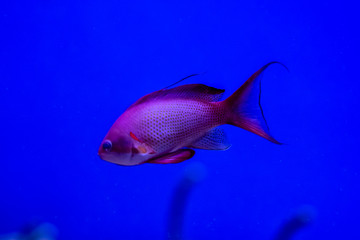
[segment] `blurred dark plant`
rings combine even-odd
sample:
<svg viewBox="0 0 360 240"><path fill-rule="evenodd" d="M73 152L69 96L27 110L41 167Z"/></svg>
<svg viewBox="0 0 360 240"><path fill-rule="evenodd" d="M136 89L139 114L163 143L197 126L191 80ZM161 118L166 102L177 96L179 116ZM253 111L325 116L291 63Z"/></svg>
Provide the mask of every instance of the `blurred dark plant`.
<svg viewBox="0 0 360 240"><path fill-rule="evenodd" d="M175 188L170 204L168 219L167 234L166 239L173 240L179 240L183 239L183 226L186 208L188 201L189 196L195 185L201 181L205 178L206 172L205 166L199 163L194 162L189 165L185 170L183 177Z"/></svg>
<svg viewBox="0 0 360 240"><path fill-rule="evenodd" d="M58 235L58 231L57 229L53 224L45 222L39 223L41 222L34 221L30 222L23 226L23 228L18 232L11 233L3 235L0 235L0 240L53 240L57 239Z"/></svg>
<svg viewBox="0 0 360 240"><path fill-rule="evenodd" d="M299 231L309 225L313 220L315 216L315 211L313 207L309 206L303 206L289 219L281 226L276 235L274 239L275 240L289 240L293 238Z"/></svg>

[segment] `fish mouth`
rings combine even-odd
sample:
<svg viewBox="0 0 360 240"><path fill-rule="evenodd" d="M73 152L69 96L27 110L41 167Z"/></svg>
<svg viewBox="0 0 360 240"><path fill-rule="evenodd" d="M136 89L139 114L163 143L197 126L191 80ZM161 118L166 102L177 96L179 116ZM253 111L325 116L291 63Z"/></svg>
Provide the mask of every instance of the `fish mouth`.
<svg viewBox="0 0 360 240"><path fill-rule="evenodd" d="M107 159L110 159L112 154L108 152L106 152L101 149L100 149L97 154L100 158L101 159L105 161L110 161Z"/></svg>
<svg viewBox="0 0 360 240"><path fill-rule="evenodd" d="M98 153L98 157L99 155L100 159L105 160L104 158L104 154L102 153Z"/></svg>
<svg viewBox="0 0 360 240"><path fill-rule="evenodd" d="M101 148L102 147L100 147L97 153L97 154L100 158L104 153Z"/></svg>

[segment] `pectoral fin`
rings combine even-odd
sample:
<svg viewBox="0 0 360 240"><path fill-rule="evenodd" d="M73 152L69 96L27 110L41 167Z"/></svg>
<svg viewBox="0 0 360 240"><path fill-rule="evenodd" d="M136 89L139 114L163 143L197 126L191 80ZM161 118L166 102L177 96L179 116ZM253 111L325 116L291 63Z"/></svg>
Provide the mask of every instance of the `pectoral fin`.
<svg viewBox="0 0 360 240"><path fill-rule="evenodd" d="M208 132L201 138L191 144L190 148L194 148L210 150L225 150L229 149L231 145L227 139L225 133L220 127L216 127Z"/></svg>
<svg viewBox="0 0 360 240"><path fill-rule="evenodd" d="M154 158L150 159L148 162L148 163L159 164L168 164L179 163L189 159L193 157L195 153L195 151L191 149L181 149L174 152Z"/></svg>

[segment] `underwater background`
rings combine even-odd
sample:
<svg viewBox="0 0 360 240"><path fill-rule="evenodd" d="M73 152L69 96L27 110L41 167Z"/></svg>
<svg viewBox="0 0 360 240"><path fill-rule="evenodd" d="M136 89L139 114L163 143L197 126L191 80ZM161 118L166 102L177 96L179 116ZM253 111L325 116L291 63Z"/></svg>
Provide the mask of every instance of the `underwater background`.
<svg viewBox="0 0 360 240"><path fill-rule="evenodd" d="M46 223L52 226L55 239L305 239L360 239L359 225L360 203L359 124L359 7L347 1L193 1L76 1L2 1L0 5L0 128L1 132L0 191L0 236L23 231L26 225ZM202 73L197 77L189 78L182 83L201 83L226 90L225 97L229 96L257 70L269 61L280 61L289 68L289 73L279 65L273 65L264 72L262 83L262 106L273 137L286 144L277 146L253 134L232 126L224 126L233 147L226 151L197 150L193 159L177 164L147 164L131 167L123 167L102 160L96 155L100 143L113 123L127 107L143 95L163 88L191 74Z"/></svg>

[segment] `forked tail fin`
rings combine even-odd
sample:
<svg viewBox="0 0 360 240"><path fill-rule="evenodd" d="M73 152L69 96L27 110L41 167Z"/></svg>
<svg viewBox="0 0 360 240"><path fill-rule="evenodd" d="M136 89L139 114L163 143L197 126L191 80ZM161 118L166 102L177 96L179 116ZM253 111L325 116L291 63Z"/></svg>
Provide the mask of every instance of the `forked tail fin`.
<svg viewBox="0 0 360 240"><path fill-rule="evenodd" d="M261 68L257 71L236 91L228 98L224 102L228 110L228 124L234 125L256 134L272 142L277 144L281 144L270 135L268 126L264 116L262 108L260 104L261 86L261 74L266 68L272 64L276 63L280 64L286 68L286 66L279 62L270 62Z"/></svg>

